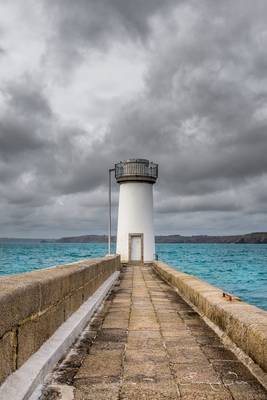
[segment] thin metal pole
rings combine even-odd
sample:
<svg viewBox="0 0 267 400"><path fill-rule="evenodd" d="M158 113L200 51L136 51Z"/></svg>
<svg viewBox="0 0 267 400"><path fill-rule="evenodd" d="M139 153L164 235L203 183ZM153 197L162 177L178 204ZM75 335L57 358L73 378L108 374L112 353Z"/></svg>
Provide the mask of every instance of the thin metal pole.
<svg viewBox="0 0 267 400"><path fill-rule="evenodd" d="M108 242L108 255L111 255L111 228L112 230L111 221L111 173L116 170L114 169L109 169L109 192L108 196L109 208L109 225Z"/></svg>

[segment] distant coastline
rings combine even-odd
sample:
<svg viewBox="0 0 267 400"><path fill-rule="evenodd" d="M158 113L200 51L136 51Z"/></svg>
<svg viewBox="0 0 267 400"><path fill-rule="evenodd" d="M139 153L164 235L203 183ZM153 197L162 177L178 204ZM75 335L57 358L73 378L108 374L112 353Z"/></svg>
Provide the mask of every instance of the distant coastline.
<svg viewBox="0 0 267 400"><path fill-rule="evenodd" d="M267 232L257 232L253 233L236 235L225 235L219 236L199 235L185 236L177 234L175 235L160 235L156 236L156 243L220 243L225 244L229 243L242 244L267 244ZM81 236L64 237L57 239L35 239L7 238L0 238L0 243L107 243L107 235L83 235ZM115 242L116 238L114 235L112 238L112 242Z"/></svg>

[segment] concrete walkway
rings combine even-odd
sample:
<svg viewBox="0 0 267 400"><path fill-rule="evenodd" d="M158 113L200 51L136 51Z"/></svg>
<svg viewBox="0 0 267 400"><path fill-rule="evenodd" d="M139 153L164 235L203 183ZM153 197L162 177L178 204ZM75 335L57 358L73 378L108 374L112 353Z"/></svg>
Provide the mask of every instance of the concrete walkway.
<svg viewBox="0 0 267 400"><path fill-rule="evenodd" d="M54 379L54 389L59 385L66 385L66 399L85 400L146 399L155 400L168 399L201 400L250 400L267 399L267 393L249 372L221 342L214 333L174 290L157 277L151 267L123 267L120 284L107 302L103 310L96 319L93 332L88 330L77 354L70 355L59 368ZM45 398L55 398L48 387Z"/></svg>

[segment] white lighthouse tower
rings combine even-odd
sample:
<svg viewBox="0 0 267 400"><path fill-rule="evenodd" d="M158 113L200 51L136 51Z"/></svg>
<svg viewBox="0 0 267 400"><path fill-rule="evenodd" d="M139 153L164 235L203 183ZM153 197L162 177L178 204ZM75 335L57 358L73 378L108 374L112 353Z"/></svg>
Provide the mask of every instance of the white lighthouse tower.
<svg viewBox="0 0 267 400"><path fill-rule="evenodd" d="M150 262L154 260L155 250L155 244L153 220L153 185L156 181L158 176L158 165L147 160L143 159L132 159L120 162L115 165L115 177L120 186L118 218L117 241L117 247L116 252L121 255L122 262L133 263L137 263Z"/></svg>

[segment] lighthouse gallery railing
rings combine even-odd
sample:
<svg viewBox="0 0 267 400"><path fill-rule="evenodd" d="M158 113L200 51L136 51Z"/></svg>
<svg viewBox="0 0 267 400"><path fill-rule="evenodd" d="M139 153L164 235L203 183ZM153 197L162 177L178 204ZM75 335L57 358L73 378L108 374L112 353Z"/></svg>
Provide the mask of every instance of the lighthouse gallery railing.
<svg viewBox="0 0 267 400"><path fill-rule="evenodd" d="M148 162L147 160L131 160L124 162L120 162L115 165L115 177L118 178L129 176L135 176L148 177L152 178L157 179L158 175L158 165L152 162Z"/></svg>

